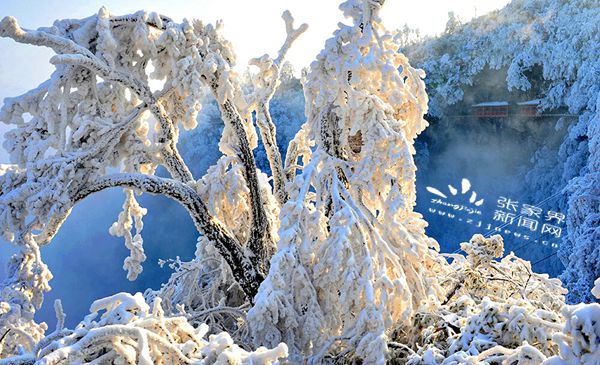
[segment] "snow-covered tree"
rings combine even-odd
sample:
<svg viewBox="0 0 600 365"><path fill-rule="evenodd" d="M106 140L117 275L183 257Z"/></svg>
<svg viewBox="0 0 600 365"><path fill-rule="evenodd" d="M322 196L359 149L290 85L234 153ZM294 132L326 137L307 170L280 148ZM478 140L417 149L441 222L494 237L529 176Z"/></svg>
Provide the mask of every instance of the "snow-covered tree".
<svg viewBox="0 0 600 365"><path fill-rule="evenodd" d="M503 363L538 364L553 355L580 364L597 355L597 337L589 336L598 326L596 306L564 307L564 290L558 280L532 273L530 264L510 254L498 262L503 253L502 238L477 236L461 246L467 255L440 256L437 242L425 235L426 222L413 209L416 201L414 151L415 138L426 126L427 100L423 71L413 68L399 49L398 37L385 30L378 15L385 0L347 0L340 6L351 24L341 24L303 78L306 121L289 144L285 156L280 151L270 103L286 74L283 59L293 41L306 29L306 25L295 28L290 13L283 13L287 37L276 58L265 55L250 61L258 70L246 88L233 68L235 57L230 44L221 37L218 26L185 20L179 24L164 15L143 12L117 17L102 7L98 14L84 19L56 21L52 27L27 31L10 16L0 21L0 35L20 42L53 48L56 69L49 80L25 94L5 101L0 120L16 127L7 134L5 147L11 154L11 165L0 167L0 227L4 236L20 250L10 261L8 278L0 288L0 364L133 363L166 363L201 364L351 363L380 364L397 361L416 364ZM186 207L199 232L194 260L168 262L175 272L159 290L134 295L122 293L93 302L89 313L74 330L64 328L65 313L56 301L57 326L53 332L33 318L50 286L51 273L43 262L39 248L49 244L75 204L95 192L116 187L125 189L126 200L109 233L122 237L131 253L123 265L131 281L140 274L145 257L142 238L144 209L136 201L136 193L162 194ZM177 149L180 129L194 129L207 89L214 100L209 117L225 122L217 144L221 155L202 177L195 177ZM257 168L255 153L261 138L271 176ZM163 167L168 177L155 173Z"/></svg>
<svg viewBox="0 0 600 365"><path fill-rule="evenodd" d="M340 26L313 63L305 81L306 123L287 151L292 174L297 168L297 156L302 158L302 173L291 182L290 199L282 208L279 247L271 262L271 269L258 294L255 306L247 314L256 344L287 342L292 354L310 355L313 362L319 362L332 353L349 358L357 357L366 363L383 363L388 332L396 323L408 321L415 310L426 303L433 304L440 291L434 280L427 277L427 270L438 264L434 249L438 245L424 234L425 222L413 210L415 199L414 139L427 125L423 118L427 108L422 73L409 65L406 57L396 52L398 46L382 26L378 15L380 3L348 1L341 7L354 24Z"/></svg>
<svg viewBox="0 0 600 365"><path fill-rule="evenodd" d="M586 124L587 148L589 155L581 175L571 180L566 188L570 193L568 201L569 207L567 221L569 234L562 252L566 262L566 271L560 276L570 291L570 300L575 303L581 301L587 302L598 301L599 297L591 294L590 289L594 287L594 280L600 276L600 140L600 92L596 99L595 113Z"/></svg>
<svg viewBox="0 0 600 365"><path fill-rule="evenodd" d="M145 258L141 237L143 209L136 203L134 191L165 195L177 201L187 209L203 239L210 244L244 296L251 302L266 272L269 255L274 249L277 224L277 206L266 177L256 169L252 149L256 147L257 137L251 118L252 111L262 108L260 130L263 141L276 139L267 107L277 85L280 65L292 42L307 27L293 28L291 14L284 14L288 37L276 60L263 56L260 60L262 84L257 84L254 95L244 95L232 67L236 59L230 45L218 32L220 26L206 25L199 21L185 21L179 24L162 15L144 12L123 16L113 16L103 7L97 15L85 19L57 21L52 27L29 30L21 28L13 17L6 17L0 24L0 35L25 43L51 48L57 54L50 60L57 68L49 80L22 96L6 100L0 116L1 121L16 126L6 136L6 147L14 165L3 170L0 220L3 235L21 251L12 258L7 281L3 284L2 299L6 314L2 318L2 327L24 320L31 322L52 277L40 255L40 247L49 243L75 204L91 194L111 187L123 187L126 191L124 209L111 229L111 234L123 236L131 254L123 263L130 279L135 279ZM212 92L226 125L219 146L224 155L202 181L194 178L177 148L179 130L195 128L203 84ZM278 175L275 196L284 196L282 168L271 167ZM153 175L159 165L164 167L171 177L166 178ZM31 342L36 342L42 329L31 325ZM274 147L270 145L273 164L282 163ZM159 91L152 91L150 79L163 85Z"/></svg>

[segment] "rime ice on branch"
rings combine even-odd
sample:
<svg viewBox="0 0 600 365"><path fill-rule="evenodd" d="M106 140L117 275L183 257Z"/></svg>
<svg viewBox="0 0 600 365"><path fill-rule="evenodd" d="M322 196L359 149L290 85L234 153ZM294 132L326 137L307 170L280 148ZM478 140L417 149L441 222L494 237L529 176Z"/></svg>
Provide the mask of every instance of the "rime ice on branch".
<svg viewBox="0 0 600 365"><path fill-rule="evenodd" d="M197 21L173 22L170 18L154 13L140 12L124 16L113 16L103 7L97 15L85 19L56 21L52 27L31 30L23 29L13 17L6 17L0 23L0 36L9 37L18 42L51 48L57 54L49 61L57 67L50 79L19 97L6 99L0 114L0 121L15 126L6 136L5 147L10 154L12 166L2 166L0 181L0 225L3 235L20 250L12 259L7 282L3 284L2 305L6 307L0 320L2 327L9 328L22 320L32 322L33 314L40 305L51 275L41 258L39 248L49 243L76 203L93 193L113 187L125 188L126 198L121 215L111 229L112 234L124 237L131 254L123 263L130 279L134 279L142 270L141 264L145 259L141 234L143 210L134 199L133 191L165 195L177 201L187 209L199 232L216 251L217 256L250 303L266 273L270 251L274 250L278 210L266 177L257 172L252 151L257 146L257 136L252 123L252 112L261 106L261 116L269 121L268 101L278 82L278 69L289 46L307 27L295 29L290 13L284 14L288 38L273 66L264 68L260 77L269 81L256 86L256 95L247 100L232 69L235 59L231 46L219 33L220 23L216 27ZM176 147L180 130L195 128L203 87L209 87L218 103L227 126L220 143L225 161L221 174L207 175L211 180L196 181ZM208 201L202 187L232 179L238 180L237 205L229 202L237 199L230 195L219 201ZM225 222L233 209L249 218L243 224ZM35 343L43 331L32 324L29 329L30 342ZM153 175L158 166L164 166L171 176L166 178ZM153 93L149 85L151 80L157 80L164 85L161 90ZM262 137L273 141L275 130L267 125ZM273 156L273 163L281 165L281 157ZM136 233L131 233L134 220Z"/></svg>
<svg viewBox="0 0 600 365"><path fill-rule="evenodd" d="M352 19L352 25L341 25L312 65L305 81L305 93L307 122L290 146L288 163L303 172L293 180L288 203L282 206L279 249L272 259L269 274L260 288L255 305L247 315L257 345L287 342L293 357L309 357L316 363L332 356L361 359L368 364L384 364L389 331L394 324L407 321L424 302L433 303L440 288L425 273L426 268L436 265L435 242L424 235L425 222L412 210L415 203L415 167L412 156L414 139L427 125L423 118L428 106L421 72L412 68L380 21L378 14L381 4L373 1L347 1L341 6L346 16Z"/></svg>
<svg viewBox="0 0 600 365"><path fill-rule="evenodd" d="M340 7L353 24L341 24L304 78L307 121L290 144L285 159L277 149L275 125L268 108L281 76L282 61L290 45L307 27L294 28L289 13L283 15L288 35L276 59L265 55L252 61L258 69L251 94L245 95L233 67L234 56L229 43L219 36L218 27L185 20L179 24L159 14L141 12L117 17L104 10L86 19L57 21L53 27L25 31L10 16L0 22L0 34L24 43L50 47L57 53L51 60L57 67L51 78L30 92L5 102L0 121L14 125L5 145L11 155L11 165L0 165L0 225L3 235L20 249L9 264L9 275L0 292L0 364L116 363L275 364L281 360L296 363L345 363L384 364L387 360L418 364L491 364L588 363L598 357L598 305L564 306L564 290L558 280L531 272L531 265L511 254L504 257L502 238L477 235L461 246L467 255L439 255L436 241L425 235L426 222L413 209L415 202L414 140L424 128L428 100L421 70L414 69L398 50L397 38L385 30L378 15L384 0L348 0ZM135 193L161 194L177 201L187 209L200 234L194 260L170 262L176 272L159 290L133 295L122 293L93 302L89 315L73 330L65 329L61 304L56 302L57 330L45 335L48 326L33 321L52 276L40 257L40 247L49 243L75 204L91 194L113 187L125 188L126 202L110 233L124 238L131 253L123 265L131 279L140 273L145 258L141 233L146 212L135 200ZM194 129L205 87L213 95L225 125L218 147L223 155L200 179L195 178L176 148L180 129ZM253 152L261 135L274 181L256 168ZM591 173L572 184L578 192L594 191L596 175ZM590 147L599 146L597 123L589 125ZM574 204L584 209L571 216L573 225L595 206ZM162 81L162 89L153 93L148 85L151 79ZM164 166L171 177L155 176L157 167ZM597 171L597 152L588 164ZM593 238L593 230L585 230L580 237ZM208 322L214 334L206 340Z"/></svg>

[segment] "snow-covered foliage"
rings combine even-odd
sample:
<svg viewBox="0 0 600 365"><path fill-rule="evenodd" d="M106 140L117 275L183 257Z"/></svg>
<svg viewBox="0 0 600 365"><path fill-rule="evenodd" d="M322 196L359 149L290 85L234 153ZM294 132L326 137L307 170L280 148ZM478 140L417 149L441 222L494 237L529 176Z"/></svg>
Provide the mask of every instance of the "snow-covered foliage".
<svg viewBox="0 0 600 365"><path fill-rule="evenodd" d="M599 348L600 328L598 319L600 308L597 304L566 306L564 302L566 291L558 279L551 279L545 274L532 273L530 263L516 257L511 253L498 261L503 255L503 242L500 236L486 238L476 234L470 241L461 245L467 256L448 254L452 262L445 270L441 284L448 289L446 298L441 306L430 312L418 312L414 317L412 327L400 328L390 347L398 359L406 359L408 364L454 364L527 364L532 365L547 364L597 364L600 359Z"/></svg>
<svg viewBox="0 0 600 365"><path fill-rule="evenodd" d="M592 294L597 298L600 299L600 278L598 278L595 282L595 286L592 290Z"/></svg>
<svg viewBox="0 0 600 365"><path fill-rule="evenodd" d="M561 278L569 290L567 299L572 302L594 300L590 295L593 280L600 275L599 217L598 200L598 137L600 84L600 43L597 38L600 31L600 9L596 1L582 0L569 1L557 0L515 0L502 9L474 19L462 26L450 18L447 32L439 37L411 43L405 50L414 64L427 72L426 84L430 100L430 113L440 116L463 99L465 89L474 86L481 74L493 70L504 75L506 89L533 93L541 99L540 109L547 110L566 108L569 113L578 117L568 127L567 136L558 150L542 150L535 155L536 171L528 174L528 185L532 186L533 201L541 201L540 197L547 198L566 188L567 198L558 203L561 210L568 211L568 232L558 254L567 268Z"/></svg>
<svg viewBox="0 0 600 365"><path fill-rule="evenodd" d="M282 207L279 248L271 262L271 269L257 296L255 306L248 312L248 320L256 343L287 343L292 354L310 356L312 362L321 362L325 357L338 356L361 359L366 363L384 363L388 330L397 322L407 322L418 307L426 303L433 304L439 290L435 282L427 277L426 270L437 264L433 248L436 244L424 234L425 222L412 210L415 203L415 167L412 156L414 139L425 127L426 97L421 73L410 66L404 56L397 53L393 37L381 26L378 14L380 5L375 2L347 1L342 7L354 24L340 26L311 67L305 81L305 92L307 123L293 142L302 160L302 172L291 184L290 201ZM294 154L288 161L295 165L297 159Z"/></svg>
<svg viewBox="0 0 600 365"><path fill-rule="evenodd" d="M187 321L183 313L179 316L166 316L161 306L160 297L154 300L152 308L145 302L141 294L118 293L110 297L97 300L90 306L90 314L72 330L63 329L59 319L65 315L58 309L57 313L59 320L56 330L34 345L29 353L8 360L10 364L23 363L33 363L46 365L57 364L87 363L100 364L122 364L126 363L143 365L160 364L253 364L278 364L287 357L287 348L284 343L272 349L260 348L253 352L248 352L236 345L228 334L224 332L206 337L208 326L204 324L194 327ZM0 363L8 363L0 359Z"/></svg>
<svg viewBox="0 0 600 365"><path fill-rule="evenodd" d="M4 236L21 251L13 257L2 293L4 314L0 319L3 328L18 327L25 321L32 321L34 312L41 304L51 276L40 255L40 247L49 243L76 203L92 193L112 187L126 187L124 210L110 230L112 234L124 237L131 254L123 266L132 280L141 272L145 257L141 237L143 209L136 202L132 191L166 195L183 205L189 212L208 249L220 262L218 275L228 272L231 284L237 285L248 302L252 300L264 275L276 238L278 205L272 192L266 176L257 172L252 150L257 146L257 134L252 123L252 112L267 105L278 82L280 64L291 44L307 27L294 28L291 14L283 14L288 36L277 59L270 64L267 56L261 58L261 77L266 81L256 86L254 94L244 95L233 67L235 59L231 46L219 33L220 27L187 20L179 24L160 14L143 12L115 17L102 7L97 15L85 19L57 21L52 27L30 30L22 29L13 17L5 17L0 24L0 35L21 42L50 48L57 54L50 60L57 68L50 79L24 95L6 100L0 114L0 120L16 127L7 133L5 147L10 154L12 166L2 166L0 227ZM176 147L180 129L194 129L204 86L209 89L217 103L225 124L219 147L224 155L216 166L201 180L196 181ZM263 138L275 139L275 131L267 121L260 127ZM153 175L160 165L166 169L170 179ZM43 330L32 325L29 332L35 341ZM163 85L161 90L152 92L150 79ZM14 330L4 338L14 338Z"/></svg>
<svg viewBox="0 0 600 365"><path fill-rule="evenodd" d="M490 364L503 361L510 365L510 360L529 353L536 355L526 364L538 364L549 355L558 354L558 346L552 342L552 335L560 331L562 319L559 311L564 305L564 290L558 279L551 279L545 274L541 275L532 272L530 263L515 257L512 253L497 261L504 253L502 237L496 235L488 239L476 234L470 241L460 245L467 255L448 255L452 262L442 274L445 280L440 283L448 289L445 299L440 307L430 312L419 312L414 318L413 327L398 335L398 342L413 344L417 351L408 351L408 364L440 364L477 363ZM402 353L405 349L399 347L394 350Z"/></svg>
<svg viewBox="0 0 600 365"><path fill-rule="evenodd" d="M594 296L590 294L596 278L600 277L600 141L600 93L596 99L596 114L589 120L585 134L587 138L587 146L589 154L581 176L576 177L570 181L567 187L569 194L567 224L569 235L564 241L561 252L566 263L566 269L561 278L569 290L570 301L575 303L580 301L589 302L594 301Z"/></svg>
<svg viewBox="0 0 600 365"><path fill-rule="evenodd" d="M451 105L463 99L463 88L473 84L475 77L487 67L496 70L507 68L506 79L507 88L525 90L538 86L532 84L533 70L536 65L541 66L542 77L544 81L542 106L545 110L567 106L574 114L584 110L595 110L595 100L600 88L598 75L594 71L597 67L597 55L600 46L597 41L599 11L596 2L585 0L568 1L554 0L535 1L531 0L512 1L504 8L474 19L463 25L456 24L442 36L421 42L406 50L415 63L427 71L428 75L426 80L434 113L445 105Z"/></svg>
<svg viewBox="0 0 600 365"><path fill-rule="evenodd" d="M427 101L423 71L413 68L398 50L402 38L385 30L378 15L384 0L348 0L340 6L352 24L341 24L303 78L306 120L282 156L271 109L277 87L286 82L285 53L307 26L294 27L290 13L283 13L287 36L276 58L265 55L251 61L258 71L245 86L232 67L235 58L230 44L219 35L219 27L186 20L179 24L155 12L113 16L104 8L88 19L56 21L53 27L26 31L10 16L0 22L0 33L19 42L50 47L57 53L50 61L57 66L51 78L32 91L4 103L0 120L15 127L6 137L12 165L0 165L0 225L3 235L19 249L9 265L9 274L0 291L0 364L125 364L225 364L332 363L488 364L593 363L598 359L598 304L565 307L561 281L531 272L531 264L503 251L503 238L477 235L461 246L467 255L440 255L437 242L425 235L426 222L413 209L416 201L414 139L426 126ZM145 257L141 235L146 210L137 203L135 193L162 194L186 207L199 233L194 260L163 262L175 269L170 279L159 289L133 295L122 293L93 302L89 314L72 330L64 328L65 314L56 302L57 324L55 332L33 320L53 277L41 259L40 248L49 243L75 204L91 194L112 187L124 188L127 199L110 233L124 238L130 253L123 266L132 280L141 272ZM210 119L223 121L222 133L212 135L218 140L219 159L196 179L177 148L180 128L193 130L207 90L211 94ZM571 201L570 228L582 242L593 242L598 217L592 215L598 163L597 152L588 160L589 174L572 183L571 189L591 197L585 205ZM256 167L255 152L261 138L271 177ZM600 132L593 122L588 145L597 149ZM163 84L161 90L153 92L149 80ZM164 168L169 178L154 174ZM452 25L452 32L459 34L459 23ZM207 146L199 138L197 150Z"/></svg>
<svg viewBox="0 0 600 365"><path fill-rule="evenodd" d="M566 307L563 314L567 320L562 333L555 334L554 340L560 347L560 354L547 360L543 365L574 364L579 364L592 365L600 363L600 325L600 304L595 303L591 304L580 304Z"/></svg>

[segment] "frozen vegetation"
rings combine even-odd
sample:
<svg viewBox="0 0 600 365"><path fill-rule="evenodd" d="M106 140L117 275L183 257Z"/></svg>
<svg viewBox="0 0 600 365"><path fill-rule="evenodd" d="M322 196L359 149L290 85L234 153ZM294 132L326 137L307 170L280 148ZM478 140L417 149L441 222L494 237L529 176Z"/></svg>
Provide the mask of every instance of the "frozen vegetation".
<svg viewBox="0 0 600 365"><path fill-rule="evenodd" d="M426 84L430 100L430 114L442 117L450 112L465 96L465 91L490 77L498 77L493 83L512 92L541 98L540 110L551 111L566 108L568 113L579 117L560 120L557 124L557 130L566 124L566 136L562 143L553 148L548 139L534 155L534 165L526 177L531 201L536 202L558 194L565 197L554 203L555 207L567 213L567 234L560 247L559 256L566 268L560 279L569 290L567 297L570 302L594 301L590 291L596 278L600 275L600 211L597 198L600 192L600 144L598 140L600 97L600 8L595 0L564 0L516 0L500 10L475 19L464 25L455 17L450 16L445 33L439 38L415 40L413 31L405 29L399 38L404 41L405 51L413 63L427 72Z"/></svg>
<svg viewBox="0 0 600 365"><path fill-rule="evenodd" d="M307 25L295 26L290 13L282 14L287 36L277 56L262 55L251 62L256 73L242 76L234 71L235 54L215 25L185 20L180 24L161 14L143 12L117 17L103 8L90 18L56 21L52 27L26 30L11 16L0 21L0 35L22 43L51 48L57 54L49 60L57 68L48 80L25 94L5 101L0 120L15 127L6 136L11 165L0 165L0 226L3 236L17 248L0 289L0 364L297 364L363 363L454 364L600 364L600 304L565 305L565 294L589 300L600 299L600 279L591 262L577 263L574 255L594 260L588 250L598 249L598 190L600 101L593 71L598 59L577 49L568 57L579 66L570 73L563 61L550 64L544 78L551 85L543 106L564 103L582 115L565 144L582 144L580 169L569 178L569 237L573 266L579 265L579 276L565 277L571 293L558 280L532 271L530 263L504 251L503 237L476 235L460 245L464 254L440 254L437 242L425 234L426 221L414 209L416 197L415 139L427 126L428 99L423 70L414 68L398 49L403 38L385 29L378 17L384 0L347 0L340 7L348 21L337 29L302 78L303 95L299 95L283 57ZM122 265L130 281L139 277L146 259L143 238L145 209L138 202L139 193L163 195L185 207L199 234L194 260L169 262L174 274L160 289L132 294L120 293L92 302L89 314L73 329L67 329L60 300L55 303L57 322L54 329L33 319L53 278L39 251L55 236L75 205L90 195L111 188L124 188L125 202L109 233L122 238L130 254ZM511 87L527 87L523 69L555 57L541 49L532 59L510 55L495 61L474 59L447 60L431 74L432 83L446 76L454 80L432 94L434 105L459 92L461 84L486 64L514 64L523 71L510 73ZM273 117L282 100L291 99L290 106L304 104L304 122L296 133L296 120L275 124ZM548 8L520 1L511 5L525 9L515 24L531 22ZM570 9L568 4L550 4L556 11ZM532 48L553 43L531 40ZM595 101L584 103L574 97L585 95ZM162 85L153 93L150 80ZM566 36L558 30L550 40ZM460 61L475 68L462 70ZM178 143L183 130L191 131Z"/></svg>

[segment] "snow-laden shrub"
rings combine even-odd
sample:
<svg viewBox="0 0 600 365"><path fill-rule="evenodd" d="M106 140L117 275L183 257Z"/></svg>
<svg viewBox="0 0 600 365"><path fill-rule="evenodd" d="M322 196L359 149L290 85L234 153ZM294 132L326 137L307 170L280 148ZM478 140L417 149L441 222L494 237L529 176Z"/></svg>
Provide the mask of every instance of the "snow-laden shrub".
<svg viewBox="0 0 600 365"><path fill-rule="evenodd" d="M6 364L26 363L44 365L51 365L81 363L108 364L136 364L140 365L163 364L230 364L263 365L278 364L287 357L287 346L283 343L272 349L260 348L252 352L245 351L234 343L229 334L224 332L206 337L208 326L204 324L194 327L188 322L183 313L179 316L165 316L160 298L155 299L151 309L141 294L120 293L95 301L90 308L90 314L72 330L62 328L62 324L53 332L37 343L26 354L0 362ZM59 309L59 319L65 317Z"/></svg>
<svg viewBox="0 0 600 365"><path fill-rule="evenodd" d="M414 316L412 327L398 328L397 343L410 344L411 351L400 347L393 348L399 354L406 353L409 364L493 364L500 362L512 364L515 359L522 358L518 364L538 364L547 357L558 353L558 346L552 341L553 335L562 330L560 309L564 306L564 295L566 291L557 279L551 279L546 275L533 273L529 262L520 259L511 254L497 261L503 254L503 242L501 236L486 238L476 234L470 241L460 245L468 256L450 255L452 261L440 285L448 289L444 303L433 311L420 311Z"/></svg>
<svg viewBox="0 0 600 365"><path fill-rule="evenodd" d="M48 290L49 286L48 282L52 277L45 264L41 262L39 249L32 252L16 254L12 257L9 263L7 273L16 285L7 285L2 287L0 291L0 359L27 352L32 351L38 342L43 339L47 328L46 323L37 323L34 319L36 308L40 306L43 299L42 293ZM29 290L22 290L22 283L29 284Z"/></svg>
<svg viewBox="0 0 600 365"><path fill-rule="evenodd" d="M563 314L566 319L563 332L555 335L553 340L560 346L560 355L550 358L543 365L557 365L561 364L576 365L593 365L600 364L600 304L594 303L592 304L582 304L565 307Z"/></svg>
<svg viewBox="0 0 600 365"><path fill-rule="evenodd" d="M550 279L545 275L533 274L529 263L515 257L511 254L499 261L494 259L502 255L502 239L498 236L487 239L476 235L470 242L462 245L467 253L466 259L459 255L452 255L454 278L462 278L458 285L449 290L448 302L433 312L419 312L414 318L413 327L403 333L391 347L397 358L404 359L411 365L503 364L530 365L596 365L600 363L600 304L564 305L564 290L557 279ZM481 285L471 285L474 281Z"/></svg>

